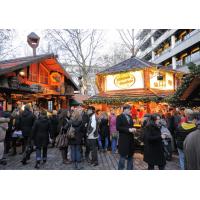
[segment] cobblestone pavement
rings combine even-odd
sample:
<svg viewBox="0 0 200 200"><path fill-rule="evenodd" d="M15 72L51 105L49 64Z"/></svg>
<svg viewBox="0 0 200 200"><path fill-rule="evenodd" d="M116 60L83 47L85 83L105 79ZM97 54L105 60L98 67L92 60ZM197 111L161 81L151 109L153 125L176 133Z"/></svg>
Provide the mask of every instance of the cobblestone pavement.
<svg viewBox="0 0 200 200"><path fill-rule="evenodd" d="M119 155L117 154L113 154L110 152L102 153L104 152L99 152L98 157L99 155L99 165L95 167L93 167L85 161L82 162L83 169L86 170L116 170L118 165ZM41 165L40 169L47 170L73 170L73 164L63 164L62 162L61 155L59 150L55 148L49 148L48 151L48 159L46 164L41 164ZM35 153L34 151L31 155L31 159L29 160L27 165L22 165L22 163L20 162L22 155L17 154L16 156L7 156L7 165L4 166L0 165L0 170L34 170L35 160ZM134 158L134 168L137 170L143 170L147 169L147 165L143 160L143 155L139 153L135 153ZM169 170L178 170L179 168L177 155L173 155L173 157L172 161L168 162L167 161L166 169Z"/></svg>

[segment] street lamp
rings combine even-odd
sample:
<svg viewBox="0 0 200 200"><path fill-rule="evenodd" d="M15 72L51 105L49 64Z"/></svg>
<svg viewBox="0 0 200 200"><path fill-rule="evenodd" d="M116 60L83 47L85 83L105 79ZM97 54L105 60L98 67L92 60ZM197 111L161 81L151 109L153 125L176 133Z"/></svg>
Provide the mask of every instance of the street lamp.
<svg viewBox="0 0 200 200"><path fill-rule="evenodd" d="M33 56L36 56L36 48L38 47L40 38L38 35L33 32L31 32L27 37L27 41L29 45L33 50Z"/></svg>

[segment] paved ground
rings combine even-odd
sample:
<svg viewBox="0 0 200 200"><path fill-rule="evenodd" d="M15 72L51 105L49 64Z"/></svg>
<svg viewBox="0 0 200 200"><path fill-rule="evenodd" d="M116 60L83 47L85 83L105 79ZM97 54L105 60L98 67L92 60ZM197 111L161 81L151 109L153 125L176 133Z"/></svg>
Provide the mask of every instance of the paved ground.
<svg viewBox="0 0 200 200"><path fill-rule="evenodd" d="M82 164L84 168L84 170L116 170L117 168L119 156L118 154L112 154L109 152L105 153L99 153L99 165L95 167L90 166L86 161L83 161ZM47 170L73 170L73 165L71 164L67 164L67 165L62 163L61 155L58 149L54 148L49 148L48 151L48 160L46 164L42 165L41 165L40 169ZM22 156L18 154L19 155L13 156L7 156L7 165L5 166L0 165L0 170L34 170L35 160L35 152L33 152L29 161L27 165L23 166L20 161L20 160ZM136 170L142 170L147 169L147 165L143 160L143 155L139 153L135 153L134 158L134 165ZM179 169L178 162L178 157L174 154L173 157L172 161L168 162L167 161L166 169L169 170L177 170Z"/></svg>

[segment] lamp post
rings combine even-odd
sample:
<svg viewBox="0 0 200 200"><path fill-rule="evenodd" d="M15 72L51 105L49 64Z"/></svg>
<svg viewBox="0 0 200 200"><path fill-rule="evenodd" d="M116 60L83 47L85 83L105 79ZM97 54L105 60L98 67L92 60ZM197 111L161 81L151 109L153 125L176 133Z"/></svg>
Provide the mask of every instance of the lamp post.
<svg viewBox="0 0 200 200"><path fill-rule="evenodd" d="M27 41L29 45L33 50L33 56L36 56L36 48L38 47L40 38L38 35L33 32L31 32L27 37Z"/></svg>

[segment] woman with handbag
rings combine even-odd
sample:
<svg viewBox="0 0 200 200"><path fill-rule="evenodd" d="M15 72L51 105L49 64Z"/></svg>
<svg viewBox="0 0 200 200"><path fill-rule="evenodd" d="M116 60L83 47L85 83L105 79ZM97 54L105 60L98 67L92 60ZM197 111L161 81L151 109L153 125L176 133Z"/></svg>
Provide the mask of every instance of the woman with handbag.
<svg viewBox="0 0 200 200"><path fill-rule="evenodd" d="M144 130L144 161L148 164L148 168L149 170L153 170L155 165L157 165L160 170L165 170L166 160L164 153L164 149L162 139L163 141L164 137L161 133L161 127L160 116L156 114L154 114L150 116L148 123L145 127Z"/></svg>
<svg viewBox="0 0 200 200"><path fill-rule="evenodd" d="M81 129L82 127L82 116L80 111L79 110L75 110L72 114L71 123L71 125L68 131L68 134L69 144L71 148L71 159L74 165L74 169L82 169L81 165L80 167L81 159L81 146L82 140L84 136L83 130Z"/></svg>
<svg viewBox="0 0 200 200"><path fill-rule="evenodd" d="M12 151L11 155L13 156L17 154L16 148L16 144L18 140L19 137L21 140L22 136L22 131L20 129L20 121L19 119L20 115L20 111L17 109L15 109L11 115L11 119L10 124L11 122L11 128L13 133L12 134ZM17 133L21 133L21 135L20 136L15 134Z"/></svg>
<svg viewBox="0 0 200 200"><path fill-rule="evenodd" d="M56 139L55 145L60 149L63 162L63 164L68 164L71 162L68 159L68 143L67 132L70 126L70 122L71 114L69 110L62 110L58 117L59 118L58 125L58 133L59 133Z"/></svg>
<svg viewBox="0 0 200 200"><path fill-rule="evenodd" d="M110 113L109 122L110 133L110 137L111 143L112 151L113 155L115 152L116 154L117 148L118 132L116 128L116 116L114 110L113 108Z"/></svg>

